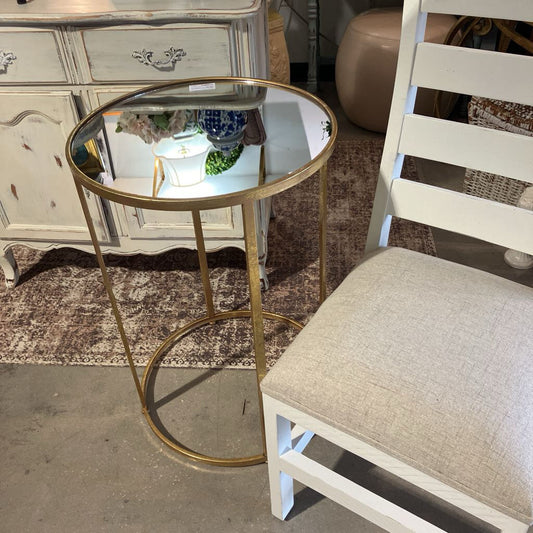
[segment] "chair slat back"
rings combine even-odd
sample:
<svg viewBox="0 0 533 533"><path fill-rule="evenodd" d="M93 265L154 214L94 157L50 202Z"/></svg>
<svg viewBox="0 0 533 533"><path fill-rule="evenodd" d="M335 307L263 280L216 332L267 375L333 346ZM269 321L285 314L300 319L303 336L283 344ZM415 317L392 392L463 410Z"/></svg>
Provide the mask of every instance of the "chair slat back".
<svg viewBox="0 0 533 533"><path fill-rule="evenodd" d="M474 125L436 119L419 115L409 114L404 119L402 135L400 139L399 151L404 154L475 169L533 183L533 137L526 136L506 131L490 129Z"/></svg>
<svg viewBox="0 0 533 533"><path fill-rule="evenodd" d="M464 227L471 228L470 233L480 239L496 244L525 252L533 255L533 211L517 208L504 204L500 204L446 189L403 179L396 179L391 193L393 210L390 214L417 222L443 228L456 233L464 233Z"/></svg>
<svg viewBox="0 0 533 533"><path fill-rule="evenodd" d="M481 96L529 105L533 105L533 70L528 56L453 46L442 45L431 43L420 43L417 47L413 70L412 84L421 87L434 88L455 93Z"/></svg>
<svg viewBox="0 0 533 533"><path fill-rule="evenodd" d="M416 115L413 111L418 86L492 98L533 106L533 56L514 55L493 51L423 43L427 12L450 13L463 15L509 18L510 12L516 20L533 20L533 0L417 0L404 0L402 30L394 92L367 242L367 251L387 245L392 215L405 218L533 254L533 212L520 208L439 188L400 179L404 156L410 155L475 169L533 183L533 137L466 124Z"/></svg>
<svg viewBox="0 0 533 533"><path fill-rule="evenodd" d="M509 13L513 14L512 20L529 21L533 20L531 12L531 0L442 0L421 0L421 11L432 13L439 13L501 19L511 19Z"/></svg>

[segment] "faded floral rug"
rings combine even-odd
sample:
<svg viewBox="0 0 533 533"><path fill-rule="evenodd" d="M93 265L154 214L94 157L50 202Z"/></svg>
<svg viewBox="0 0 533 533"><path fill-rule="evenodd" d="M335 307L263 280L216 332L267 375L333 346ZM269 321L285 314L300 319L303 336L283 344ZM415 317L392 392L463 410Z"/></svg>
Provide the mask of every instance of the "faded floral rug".
<svg viewBox="0 0 533 533"><path fill-rule="evenodd" d="M20 283L13 289L0 288L0 363L126 366L123 349L94 255L68 248L41 252L17 245L13 250L21 271ZM175 250L155 256L107 256L106 261L136 364L144 365L152 353L172 331L205 314L201 281L195 251ZM276 216L270 223L268 271L270 289L263 293L263 309L283 314L305 323L318 307L318 176L315 175L296 187L273 198ZM352 141L339 141L329 163L328 216L328 293L334 289L362 255L382 148L382 140L363 139ZM206 326L190 333L167 352L161 366L208 368L247 368L253 366L251 327L248 319L237 319ZM225 249L208 255L216 310L248 308L248 295L244 252L236 249ZM433 238L428 228L404 221L394 221L391 243L435 255ZM265 326L268 365L275 361L296 333L293 329L278 322L267 320ZM414 163L407 159L404 177L417 180Z"/></svg>

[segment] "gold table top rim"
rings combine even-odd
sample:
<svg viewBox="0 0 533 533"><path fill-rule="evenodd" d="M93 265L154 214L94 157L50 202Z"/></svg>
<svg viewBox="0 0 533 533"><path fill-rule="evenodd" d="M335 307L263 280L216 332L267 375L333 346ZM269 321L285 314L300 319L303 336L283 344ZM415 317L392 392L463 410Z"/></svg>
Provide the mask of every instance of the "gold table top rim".
<svg viewBox="0 0 533 533"><path fill-rule="evenodd" d="M244 77L210 77L190 78L150 85L136 91L129 92L98 107L81 120L71 132L66 142L65 155L75 181L88 190L103 198L128 206L167 211L190 211L196 209L212 209L240 205L248 201L266 198L288 189L303 181L320 169L329 158L334 148L338 128L336 118L330 108L321 99L310 93L297 87L267 80ZM328 141L318 155L301 167L275 180L243 190L221 195L191 198L160 198L139 195L113 189L101 184L84 174L73 161L70 148L74 139L86 124L117 104L133 96L140 95L146 92L196 84L217 83L216 82L239 83L280 89L306 98L323 110L331 123L331 130Z"/></svg>

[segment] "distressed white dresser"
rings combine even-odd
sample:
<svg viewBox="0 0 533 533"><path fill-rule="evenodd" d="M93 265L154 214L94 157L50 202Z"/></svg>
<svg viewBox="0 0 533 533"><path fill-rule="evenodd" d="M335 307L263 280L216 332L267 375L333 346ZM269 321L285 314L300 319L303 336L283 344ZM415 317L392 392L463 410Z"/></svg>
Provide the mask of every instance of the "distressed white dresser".
<svg viewBox="0 0 533 533"><path fill-rule="evenodd" d="M67 246L89 251L93 250L72 178L64 157L66 138L79 119L92 109L128 91L160 81L201 76L229 76L268 77L268 33L266 0L116 0L112 2L105 0L31 0L20 6L15 0L3 0L0 4L0 261L8 287L17 284L18 270L12 248L14 244L22 244L41 250ZM155 212L105 205L97 197L89 197L89 203L104 252L153 254L177 247L194 248L194 232L189 214ZM207 249L212 250L227 246L244 247L241 210L229 208L218 212L205 212L204 228Z"/></svg>

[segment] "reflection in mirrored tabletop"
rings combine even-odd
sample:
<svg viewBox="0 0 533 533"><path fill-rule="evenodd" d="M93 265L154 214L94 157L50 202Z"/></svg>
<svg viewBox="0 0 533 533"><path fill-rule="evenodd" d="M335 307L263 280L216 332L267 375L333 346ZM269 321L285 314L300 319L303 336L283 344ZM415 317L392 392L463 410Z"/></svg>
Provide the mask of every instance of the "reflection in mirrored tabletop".
<svg viewBox="0 0 533 533"><path fill-rule="evenodd" d="M257 80L214 80L203 83L182 81L143 91L107 104L79 125L71 138L70 151L74 164L83 174L111 191L152 199L188 199L221 197L251 191L259 198L270 195L275 191L259 192L268 184L279 183L306 169L329 146L332 120L330 112L321 102L305 92L283 86L267 85Z"/></svg>

